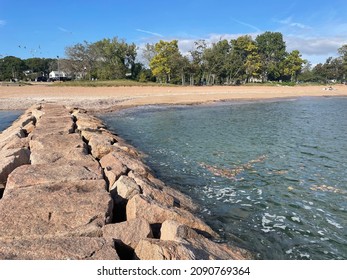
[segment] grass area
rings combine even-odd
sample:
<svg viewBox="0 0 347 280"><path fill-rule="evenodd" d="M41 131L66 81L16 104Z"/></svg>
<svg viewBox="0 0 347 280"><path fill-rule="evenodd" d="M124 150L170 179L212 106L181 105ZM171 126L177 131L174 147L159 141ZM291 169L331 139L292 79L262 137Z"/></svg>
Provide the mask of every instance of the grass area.
<svg viewBox="0 0 347 280"><path fill-rule="evenodd" d="M243 85L248 86L298 86L317 86L324 85L324 83L312 82L301 82L297 83L291 82L284 82L268 81L270 82L258 83L248 83Z"/></svg>
<svg viewBox="0 0 347 280"><path fill-rule="evenodd" d="M75 81L57 82L51 83L52 86L65 87L63 86L90 87L110 87L141 86L175 86L177 85L167 84L161 84L150 82L145 82L147 83L130 80L122 79L121 80L99 81Z"/></svg>
<svg viewBox="0 0 347 280"><path fill-rule="evenodd" d="M19 81L21 82L14 82L0 81L0 86L27 86L32 84L28 82Z"/></svg>

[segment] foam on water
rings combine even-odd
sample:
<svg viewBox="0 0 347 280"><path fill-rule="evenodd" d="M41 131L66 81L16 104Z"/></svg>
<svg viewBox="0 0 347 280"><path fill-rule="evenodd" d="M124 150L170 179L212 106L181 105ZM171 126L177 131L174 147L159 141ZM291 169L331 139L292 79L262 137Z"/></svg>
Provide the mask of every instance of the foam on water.
<svg viewBox="0 0 347 280"><path fill-rule="evenodd" d="M326 218L327 222L332 225L339 229L343 229L344 227L340 225L340 224L335 221L334 221L331 219Z"/></svg>

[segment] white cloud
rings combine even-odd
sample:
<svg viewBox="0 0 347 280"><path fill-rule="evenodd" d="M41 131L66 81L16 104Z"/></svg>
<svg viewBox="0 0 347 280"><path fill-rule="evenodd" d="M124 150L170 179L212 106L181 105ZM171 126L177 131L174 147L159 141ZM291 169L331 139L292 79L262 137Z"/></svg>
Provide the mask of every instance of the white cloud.
<svg viewBox="0 0 347 280"><path fill-rule="evenodd" d="M136 29L136 31L148 34L159 37L164 37L163 35L158 33L146 30L140 29Z"/></svg>
<svg viewBox="0 0 347 280"><path fill-rule="evenodd" d="M299 50L303 58L308 60L314 65L321 62L324 63L329 56L336 57L338 48L347 43L347 38L340 36L320 37L297 35L287 35L283 32L282 32L288 51ZM189 55L189 51L194 49L194 43L198 40L205 40L206 44L209 46L221 40L225 39L229 41L244 35L250 35L254 40L257 35L261 34L261 31L249 34L223 34L213 33L200 38L185 38L163 37L162 40L169 41L176 39L178 40L178 45L180 50L183 55ZM141 54L144 47L145 43L156 43L155 39L151 38L146 41L143 41L139 46L138 54L139 56L139 61L144 62L141 58Z"/></svg>
<svg viewBox="0 0 347 280"><path fill-rule="evenodd" d="M72 32L64 28L59 26L58 29L60 31L65 33L69 33L72 34Z"/></svg>
<svg viewBox="0 0 347 280"><path fill-rule="evenodd" d="M343 45L347 43L347 39L343 37L309 37L289 36L285 36L284 39L286 42L288 52L295 49L299 50L302 54L303 58L309 60L312 64L323 63L329 57L334 57L338 56L337 50Z"/></svg>
<svg viewBox="0 0 347 280"><path fill-rule="evenodd" d="M7 25L6 24L6 21L4 20L0 20L0 27L3 26Z"/></svg>
<svg viewBox="0 0 347 280"><path fill-rule="evenodd" d="M294 22L292 19L292 17L288 17L288 18L276 21L279 23L288 27L296 28L300 29L309 30L313 28L309 26L299 22Z"/></svg>
<svg viewBox="0 0 347 280"><path fill-rule="evenodd" d="M252 29L256 31L257 32L261 32L261 29L253 25L239 20L232 18L231 18L232 20L239 24L243 25Z"/></svg>

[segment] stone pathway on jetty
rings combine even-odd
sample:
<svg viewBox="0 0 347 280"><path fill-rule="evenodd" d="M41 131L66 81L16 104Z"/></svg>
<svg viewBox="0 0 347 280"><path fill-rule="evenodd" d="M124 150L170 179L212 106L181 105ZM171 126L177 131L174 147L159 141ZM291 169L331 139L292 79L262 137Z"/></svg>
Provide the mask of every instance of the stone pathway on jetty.
<svg viewBox="0 0 347 280"><path fill-rule="evenodd" d="M148 167L143 164L136 150L117 136L108 131L100 120L79 109L70 109L51 102L29 108L14 124L0 134L0 259L104 259L109 260L128 259L246 259L253 256L245 250L214 242L218 235L207 225L193 213L197 211L197 207L188 197L166 185L152 175Z"/></svg>

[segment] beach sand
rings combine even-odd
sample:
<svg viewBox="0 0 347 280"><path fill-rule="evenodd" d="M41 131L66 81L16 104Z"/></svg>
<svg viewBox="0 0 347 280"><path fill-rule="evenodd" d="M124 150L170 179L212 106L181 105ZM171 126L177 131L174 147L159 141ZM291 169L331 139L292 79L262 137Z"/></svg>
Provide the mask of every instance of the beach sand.
<svg viewBox="0 0 347 280"><path fill-rule="evenodd" d="M81 107L91 111L110 111L130 107L148 105L158 105L199 104L223 101L254 100L290 98L295 98L307 96L347 96L347 85L334 85L332 90L327 90L329 87L321 86L296 86L292 87L286 86L230 86L172 87L160 86L154 87L150 86L146 87L135 86L129 87L58 87L45 84L38 85L18 86L0 86L0 110L6 110L25 109L34 104L44 101L57 102L61 104L77 107Z"/></svg>

